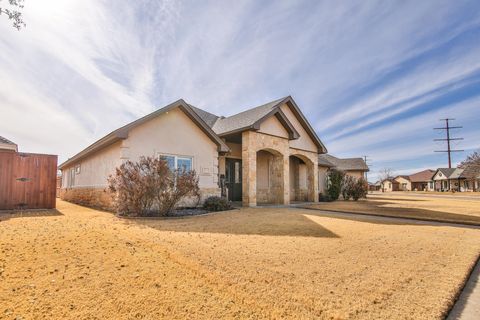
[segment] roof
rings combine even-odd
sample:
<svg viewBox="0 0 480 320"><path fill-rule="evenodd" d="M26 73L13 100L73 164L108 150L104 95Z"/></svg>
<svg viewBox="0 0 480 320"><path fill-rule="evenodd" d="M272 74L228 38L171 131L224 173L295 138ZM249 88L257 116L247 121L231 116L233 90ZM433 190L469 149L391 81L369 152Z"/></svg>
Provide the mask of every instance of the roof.
<svg viewBox="0 0 480 320"><path fill-rule="evenodd" d="M0 149L5 151L6 150L13 151L17 152L18 150L17 144L1 136L0 137Z"/></svg>
<svg viewBox="0 0 480 320"><path fill-rule="evenodd" d="M328 155L326 154L320 154L318 158L318 165L321 166L327 167L332 168L330 167L335 167L335 164L331 163L333 162L328 161L327 157L324 157Z"/></svg>
<svg viewBox="0 0 480 320"><path fill-rule="evenodd" d="M399 175L397 176L393 179L402 178L406 180L409 180L410 182L410 179L408 175Z"/></svg>
<svg viewBox="0 0 480 320"><path fill-rule="evenodd" d="M409 176L411 182L427 182L431 181L435 172L434 170L427 169L413 174Z"/></svg>
<svg viewBox="0 0 480 320"><path fill-rule="evenodd" d="M319 163L329 163L333 165L329 167L334 167L339 170L346 171L369 171L368 167L363 158L347 158L341 159L336 157L329 154L320 154L318 158L319 158ZM329 165L324 165L327 166Z"/></svg>
<svg viewBox="0 0 480 320"><path fill-rule="evenodd" d="M327 151L326 147L320 140L315 131L311 126L291 96L289 96L258 106L228 117L218 117L212 126L213 131L220 136L223 136L248 130L260 130L260 123L274 114L289 132L290 139L295 139L299 137L298 133L285 115L281 110L282 105L287 104L316 145L321 152L326 153ZM202 109L195 108L194 110L200 110L199 116L209 118L214 115L205 115Z"/></svg>
<svg viewBox="0 0 480 320"><path fill-rule="evenodd" d="M218 134L224 134L237 131L251 126L258 121L270 113L281 102L286 98L282 98L263 105L255 107L229 117L223 117L218 119L213 127L214 131Z"/></svg>
<svg viewBox="0 0 480 320"><path fill-rule="evenodd" d="M0 143L5 144L16 145L16 144L9 140L1 136L0 137Z"/></svg>
<svg viewBox="0 0 480 320"><path fill-rule="evenodd" d="M212 130L192 108L189 104L187 104L184 100L180 99L135 121L132 122L112 132L94 143L63 163L59 165L59 169L60 169L89 155L120 140L128 138L128 132L132 129L170 110L178 107L195 123L204 131L207 136L208 136L217 144L219 152L225 152L229 151L229 148L223 140L218 136Z"/></svg>
<svg viewBox="0 0 480 320"><path fill-rule="evenodd" d="M239 132L247 130L259 130L262 121L271 116L276 116L289 133L290 139L295 139L299 137L298 133L280 108L283 104L287 104L315 143L321 152L327 152L326 148L320 140L311 126L296 104L291 96L288 96L228 117L220 117L201 109L187 103L182 99L174 102L118 129L112 132L94 143L60 165L59 169L80 159L115 142L128 137L128 132L135 127L157 116L174 108L178 107L212 139L217 144L219 152L227 152L230 150L221 137L235 132Z"/></svg>
<svg viewBox="0 0 480 320"><path fill-rule="evenodd" d="M212 128L215 123L219 118L219 117L213 114L189 104L193 111L197 113L200 118L211 128Z"/></svg>
<svg viewBox="0 0 480 320"><path fill-rule="evenodd" d="M474 163L466 165L460 177L462 178L469 179L479 179L480 177L480 162L478 163Z"/></svg>
<svg viewBox="0 0 480 320"><path fill-rule="evenodd" d="M439 172L440 172L448 179L457 179L461 178L460 176L462 173L464 169L458 168L438 168L434 175L432 176L434 176Z"/></svg>

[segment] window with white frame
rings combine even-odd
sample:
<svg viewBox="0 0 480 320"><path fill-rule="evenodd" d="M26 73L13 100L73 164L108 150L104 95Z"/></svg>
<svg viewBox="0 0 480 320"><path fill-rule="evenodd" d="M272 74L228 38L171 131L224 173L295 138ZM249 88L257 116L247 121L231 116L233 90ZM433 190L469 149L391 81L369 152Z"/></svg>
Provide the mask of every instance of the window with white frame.
<svg viewBox="0 0 480 320"><path fill-rule="evenodd" d="M186 172L191 171L193 166L193 162L192 157L179 156L173 155L162 155L164 154L160 155L160 159L164 160L167 162L168 166L172 171L177 170L185 171Z"/></svg>

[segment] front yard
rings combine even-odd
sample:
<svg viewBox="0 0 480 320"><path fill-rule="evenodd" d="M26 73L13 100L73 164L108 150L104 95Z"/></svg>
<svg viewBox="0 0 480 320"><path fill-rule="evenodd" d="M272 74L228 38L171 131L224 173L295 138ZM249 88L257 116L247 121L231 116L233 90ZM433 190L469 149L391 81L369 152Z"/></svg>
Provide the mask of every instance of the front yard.
<svg viewBox="0 0 480 320"><path fill-rule="evenodd" d="M381 220L365 222L354 218L343 219L323 216L317 211L301 209L243 209L203 216L167 220L121 219L110 214L58 201L58 212L38 213L31 216L0 216L0 319L76 318L80 319L235 318L274 318L367 319L380 318L440 319L448 309L480 251L480 233L479 229L434 225L399 224Z"/></svg>
<svg viewBox="0 0 480 320"><path fill-rule="evenodd" d="M361 200L357 202L351 201L341 201L317 203L310 205L306 207L323 210L358 213L376 215L383 215L395 217L413 218L417 219L480 225L480 198L476 199L475 193L455 194L448 194L444 196L440 196L433 194L427 194L400 192L380 193L382 194L369 194L367 200Z"/></svg>

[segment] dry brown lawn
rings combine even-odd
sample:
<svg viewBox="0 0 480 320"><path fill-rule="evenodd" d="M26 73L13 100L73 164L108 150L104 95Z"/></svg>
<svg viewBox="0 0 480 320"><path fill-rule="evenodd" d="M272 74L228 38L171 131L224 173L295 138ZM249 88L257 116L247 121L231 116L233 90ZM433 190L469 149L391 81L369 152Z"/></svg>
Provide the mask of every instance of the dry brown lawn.
<svg viewBox="0 0 480 320"><path fill-rule="evenodd" d="M369 195L368 200L354 201L338 201L326 203L318 203L307 206L312 208L335 211L359 213L421 219L435 221L453 222L477 225L480 225L480 201L471 199L465 199L461 197L455 199L451 197L447 198L427 196L409 196L404 193L397 193L393 192L380 195Z"/></svg>
<svg viewBox="0 0 480 320"><path fill-rule="evenodd" d="M440 319L448 309L480 251L480 229L435 225L397 224L380 219L372 221L326 217L313 210L295 209L245 209L205 216L165 220L124 220L110 214L59 201L58 212L52 212L0 217L0 319L13 319L18 316L24 319L148 319L170 318L211 319L227 318L364 319Z"/></svg>

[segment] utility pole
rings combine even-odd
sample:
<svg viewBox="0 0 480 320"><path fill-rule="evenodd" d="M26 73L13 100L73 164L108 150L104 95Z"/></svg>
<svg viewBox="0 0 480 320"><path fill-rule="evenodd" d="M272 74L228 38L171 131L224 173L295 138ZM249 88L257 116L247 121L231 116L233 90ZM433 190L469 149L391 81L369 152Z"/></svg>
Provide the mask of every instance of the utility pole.
<svg viewBox="0 0 480 320"><path fill-rule="evenodd" d="M368 175L368 171L365 171L365 179L367 183L367 192L368 194L370 187L369 189ZM366 162L369 160L367 155L363 155L365 156L362 156L366 164L370 169L371 165Z"/></svg>
<svg viewBox="0 0 480 320"><path fill-rule="evenodd" d="M440 119L440 121L445 121L446 127L434 128L434 130L446 130L446 139L434 139L434 141L446 141L447 143L447 150L439 150L434 152L447 152L448 154L448 167L450 168L452 167L451 162L451 153L454 152L461 152L465 150L452 150L451 148L450 141L457 140L463 140L463 138L451 138L450 135L450 130L453 129L457 129L464 128L461 126L450 126L449 120L450 121L456 120L452 118L446 118L444 119Z"/></svg>
<svg viewBox="0 0 480 320"><path fill-rule="evenodd" d="M362 156L364 160L366 165L369 167L372 166L367 163L368 159L369 160L367 155L363 155L365 156ZM368 171L365 171L365 179L367 182L368 184Z"/></svg>

